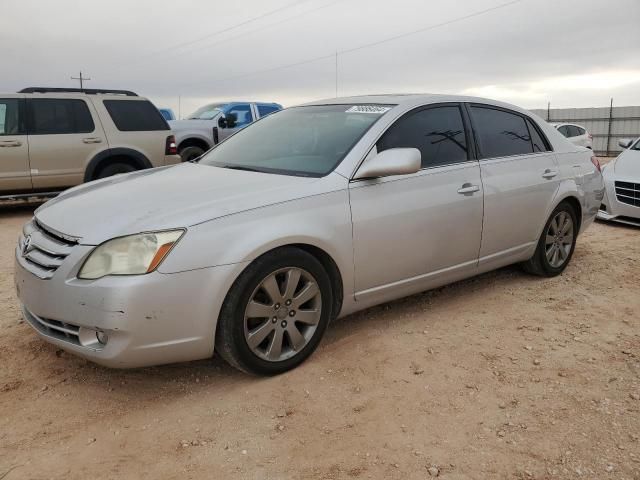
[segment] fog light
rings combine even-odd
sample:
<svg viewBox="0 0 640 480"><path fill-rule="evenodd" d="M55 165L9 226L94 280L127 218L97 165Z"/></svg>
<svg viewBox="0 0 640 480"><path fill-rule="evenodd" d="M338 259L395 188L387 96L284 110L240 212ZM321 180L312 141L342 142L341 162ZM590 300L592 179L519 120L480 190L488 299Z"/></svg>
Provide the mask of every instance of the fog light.
<svg viewBox="0 0 640 480"><path fill-rule="evenodd" d="M105 332L101 331L96 331L96 337L98 341L101 345L106 345L108 341L108 336Z"/></svg>

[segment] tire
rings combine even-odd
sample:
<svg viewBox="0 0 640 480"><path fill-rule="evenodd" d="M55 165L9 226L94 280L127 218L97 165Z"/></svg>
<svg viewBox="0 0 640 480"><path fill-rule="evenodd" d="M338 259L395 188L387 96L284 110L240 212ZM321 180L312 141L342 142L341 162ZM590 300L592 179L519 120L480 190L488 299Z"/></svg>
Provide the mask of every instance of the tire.
<svg viewBox="0 0 640 480"><path fill-rule="evenodd" d="M276 375L295 368L313 353L325 332L331 316L333 298L330 278L319 261L309 253L294 247L284 247L265 254L257 259L240 275L231 288L222 306L216 333L215 350L232 366L250 374L261 375Z"/></svg>
<svg viewBox="0 0 640 480"><path fill-rule="evenodd" d="M526 272L540 276L549 277L557 276L562 273L570 262L575 249L578 228L577 215L572 206L567 202L561 202L553 211L545 225L534 254L523 266ZM570 226L566 227L568 221ZM559 228L561 232L557 233Z"/></svg>
<svg viewBox="0 0 640 480"><path fill-rule="evenodd" d="M189 146L182 149L179 153L183 162L188 162L194 160L204 154L205 150L198 146Z"/></svg>
<svg viewBox="0 0 640 480"><path fill-rule="evenodd" d="M95 179L100 179L112 176L117 174L128 173L136 171L136 168L131 165L126 163L122 163L118 162L109 164L101 169L96 176Z"/></svg>

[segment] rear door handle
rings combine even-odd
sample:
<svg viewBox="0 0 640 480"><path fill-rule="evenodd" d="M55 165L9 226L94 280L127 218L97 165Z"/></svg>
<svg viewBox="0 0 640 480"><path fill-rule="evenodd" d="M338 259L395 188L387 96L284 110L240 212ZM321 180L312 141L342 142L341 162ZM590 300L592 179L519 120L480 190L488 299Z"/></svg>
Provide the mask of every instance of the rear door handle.
<svg viewBox="0 0 640 480"><path fill-rule="evenodd" d="M478 185L473 185L469 183L464 183L461 188L457 190L457 193L462 194L469 195L467 194L472 194L479 191L480 189Z"/></svg>
<svg viewBox="0 0 640 480"><path fill-rule="evenodd" d="M89 138L83 138L83 142L86 144L92 144L101 143L102 141L102 139L97 137L91 137Z"/></svg>
<svg viewBox="0 0 640 480"><path fill-rule="evenodd" d="M11 140L9 141L0 141L0 147L18 147L22 145L23 144L19 141Z"/></svg>
<svg viewBox="0 0 640 480"><path fill-rule="evenodd" d="M558 175L558 172L556 170L546 169L542 175L543 178L549 179L553 178Z"/></svg>

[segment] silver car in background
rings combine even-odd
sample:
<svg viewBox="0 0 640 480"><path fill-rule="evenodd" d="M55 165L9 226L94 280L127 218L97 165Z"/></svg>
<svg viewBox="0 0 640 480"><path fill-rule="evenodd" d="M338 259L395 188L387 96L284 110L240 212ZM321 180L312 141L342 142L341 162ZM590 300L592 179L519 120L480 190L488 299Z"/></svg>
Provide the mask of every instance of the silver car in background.
<svg viewBox="0 0 640 480"><path fill-rule="evenodd" d="M15 281L26 320L47 342L109 367L133 367L207 358L216 352L237 368L256 374L277 374L297 366L314 351L331 319L510 264L522 263L529 272L544 276L560 275L571 259L578 235L594 220L604 192L599 165L589 150L569 144L554 128L518 107L485 99L455 96L402 95L340 98L282 110L254 123L210 150L199 162L123 175L73 188L39 208L25 228L16 249Z"/></svg>
<svg viewBox="0 0 640 480"><path fill-rule="evenodd" d="M609 220L636 226L640 226L640 139L634 141L630 139L621 139L618 144L625 149L617 158L603 167L603 174L605 182L605 195L597 216L600 220Z"/></svg>

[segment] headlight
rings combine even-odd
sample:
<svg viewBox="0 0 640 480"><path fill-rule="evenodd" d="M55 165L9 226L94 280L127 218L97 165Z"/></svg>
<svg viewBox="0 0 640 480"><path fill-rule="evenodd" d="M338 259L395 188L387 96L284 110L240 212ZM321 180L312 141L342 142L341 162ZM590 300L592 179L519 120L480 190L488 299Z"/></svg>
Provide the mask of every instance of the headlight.
<svg viewBox="0 0 640 480"><path fill-rule="evenodd" d="M155 270L184 233L184 229L168 231L143 233L112 239L96 247L84 263L77 276L83 279L97 279L109 275L136 275L149 273Z"/></svg>

